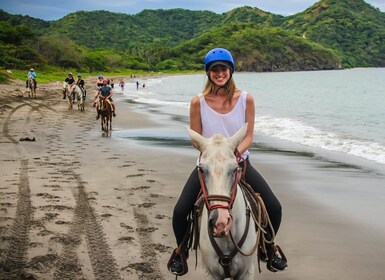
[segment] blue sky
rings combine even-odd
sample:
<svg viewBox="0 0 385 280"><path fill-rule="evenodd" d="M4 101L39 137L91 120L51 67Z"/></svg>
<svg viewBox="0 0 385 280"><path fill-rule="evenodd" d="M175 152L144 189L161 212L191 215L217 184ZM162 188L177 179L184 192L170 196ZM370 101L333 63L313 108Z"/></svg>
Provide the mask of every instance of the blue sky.
<svg viewBox="0 0 385 280"><path fill-rule="evenodd" d="M0 8L11 14L19 14L26 15L47 20L57 20L72 12L83 10L85 11L98 10L105 10L113 12L118 12L130 14L135 14L145 9L161 9L182 8L192 10L208 10L220 14L238 7L247 6L256 7L269 12L288 16L302 11L314 4L318 0L254 0L242 1L194 0L106 0L17 0L0 0ZM385 0L364 0L368 3L385 13Z"/></svg>

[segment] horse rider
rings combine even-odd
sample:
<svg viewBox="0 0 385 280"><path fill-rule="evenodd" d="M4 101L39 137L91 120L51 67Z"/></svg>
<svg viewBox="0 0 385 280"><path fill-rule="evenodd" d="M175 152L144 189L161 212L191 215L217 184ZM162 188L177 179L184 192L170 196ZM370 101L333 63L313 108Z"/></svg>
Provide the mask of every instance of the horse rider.
<svg viewBox="0 0 385 280"><path fill-rule="evenodd" d="M69 71L68 76L65 80L66 83L72 87L72 86L76 84L76 82L74 78L72 73L70 72ZM66 99L66 89L63 89L63 99Z"/></svg>
<svg viewBox="0 0 385 280"><path fill-rule="evenodd" d="M254 129L255 110L254 99L252 95L236 87L233 76L235 68L235 62L230 52L222 48L214 48L207 53L204 62L204 67L207 77L207 81L203 93L192 97L190 105L190 128L205 137L210 137L216 133L228 136L232 136L238 129L248 122L247 134L234 152L240 159L240 163L245 169L244 178L256 193L260 193L265 205L271 221L274 233L267 230L266 237L268 241L278 230L281 222L282 212L281 204L265 180L249 162L249 149L252 144ZM188 215L193 210L196 199L201 188L198 172L199 166L195 166L182 191L174 208L172 224L178 248L174 250L169 262L169 270L176 275L183 275L188 271L185 262L188 256L188 246L184 237L188 228ZM272 271L281 271L287 268L286 258L280 256L276 251L277 247L272 242L266 246L267 252L259 252L260 260L268 262L267 268Z"/></svg>
<svg viewBox="0 0 385 280"><path fill-rule="evenodd" d="M82 79L81 74L76 75L78 76L78 78L76 84L77 85L79 86L83 93L84 97L86 97L86 89L84 87L85 83L86 82Z"/></svg>
<svg viewBox="0 0 385 280"><path fill-rule="evenodd" d="M94 97L93 103L93 107L96 107L98 101L97 98L99 94L99 90L104 84L103 79L104 81L103 76L99 75L96 82L96 89L97 87L96 93Z"/></svg>
<svg viewBox="0 0 385 280"><path fill-rule="evenodd" d="M115 104L113 103L112 96L112 90L111 86L108 85L109 81L106 77L104 80L103 78L103 86L101 86L98 92L98 97L101 98L106 99L107 101L111 106L112 113L114 117L116 117L115 110ZM96 107L97 115L96 117L97 121L100 117L99 112L99 103L97 100Z"/></svg>
<svg viewBox="0 0 385 280"><path fill-rule="evenodd" d="M34 83L34 88L38 87L37 86L36 75L37 77L37 75L33 68L31 68L29 72L27 74L26 88L28 88L28 78L32 78Z"/></svg>

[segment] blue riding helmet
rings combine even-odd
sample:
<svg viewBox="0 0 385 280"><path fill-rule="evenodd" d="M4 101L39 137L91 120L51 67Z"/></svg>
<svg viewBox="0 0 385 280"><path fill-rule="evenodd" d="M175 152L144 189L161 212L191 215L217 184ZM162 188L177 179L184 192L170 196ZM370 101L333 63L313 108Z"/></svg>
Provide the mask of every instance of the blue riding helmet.
<svg viewBox="0 0 385 280"><path fill-rule="evenodd" d="M232 75L234 73L235 69L235 65L234 60L230 52L227 50L223 48L214 48L207 53L204 61L205 65L205 69L206 73L214 66L219 64L224 65L230 69Z"/></svg>
<svg viewBox="0 0 385 280"><path fill-rule="evenodd" d="M103 76L100 75L99 74L98 79L103 79Z"/></svg>

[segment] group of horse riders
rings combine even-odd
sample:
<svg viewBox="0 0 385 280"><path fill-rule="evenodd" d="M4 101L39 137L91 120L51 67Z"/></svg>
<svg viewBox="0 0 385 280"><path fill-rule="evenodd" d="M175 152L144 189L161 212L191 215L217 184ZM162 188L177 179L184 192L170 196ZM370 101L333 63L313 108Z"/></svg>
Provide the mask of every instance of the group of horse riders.
<svg viewBox="0 0 385 280"><path fill-rule="evenodd" d="M100 105L99 99L106 99L107 101L111 106L112 114L114 117L116 116L115 111L115 104L113 103L112 96L112 88L108 79L100 75L97 79L96 85L97 89L93 102L93 106L96 107L97 114L96 119L99 119L99 115ZM81 89L85 97L86 95L86 91L85 86L84 88L85 83L81 76L81 74L78 74L78 78L76 81L71 72L70 73L69 71L68 76L65 80L66 83L71 86L76 85ZM63 93L63 99L66 99L66 92L64 88Z"/></svg>
<svg viewBox="0 0 385 280"><path fill-rule="evenodd" d="M99 99L106 99L111 106L112 113L114 117L116 116L115 111L115 105L112 99L112 89L109 79L105 78L100 75L97 79L96 85L97 89L93 102L93 106L96 107L97 113L96 119L99 119ZM84 98L86 96L85 81L82 79L81 74L77 74L78 79L76 81L71 71L69 73L64 82L71 86L76 85L82 90ZM31 78L33 79L35 89L37 86L36 77L37 75L33 68L31 68L27 75L26 87L28 87L28 79ZM66 99L66 91L67 90L63 89L63 99Z"/></svg>
<svg viewBox="0 0 385 280"><path fill-rule="evenodd" d="M84 96L86 96L86 90L84 87L85 83L81 76L81 74L77 74L78 78L76 81L75 78L74 79L73 74L70 72L69 71L68 76L65 80L66 83L71 86L76 85L80 86L79 87L82 91ZM63 91L63 99L66 99L66 92L64 88Z"/></svg>

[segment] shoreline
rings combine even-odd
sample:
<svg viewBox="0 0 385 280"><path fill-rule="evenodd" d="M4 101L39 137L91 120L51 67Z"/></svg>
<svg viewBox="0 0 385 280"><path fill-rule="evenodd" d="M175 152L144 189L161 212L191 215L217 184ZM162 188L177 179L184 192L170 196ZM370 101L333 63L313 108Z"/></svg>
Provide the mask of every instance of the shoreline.
<svg viewBox="0 0 385 280"><path fill-rule="evenodd" d="M169 145L144 144L137 140L121 137L119 133L126 130L139 130L144 131L161 130L166 124L134 109L131 104L123 102L116 93L117 117L113 119L113 129L111 138L100 131L100 122L95 120L95 110L91 107L92 87L87 87L88 98L85 112L68 111L65 101L61 99L61 83L41 85L44 98L40 96L35 100L15 97L11 103L1 106L0 125L3 129L0 138L1 171L0 226L0 277L20 273L43 279L59 278L67 276L73 279L83 277L88 279L117 277L123 279L175 279L167 270L166 264L175 245L171 223L172 210L183 185L195 163L197 152L192 148L173 148ZM372 191L382 183L381 179L348 167L342 168L314 159L261 151L252 151L251 161L271 186L283 205L283 220L276 241L282 248L288 258L289 269L282 273L270 273L261 263L262 273L255 276L259 279L354 279L383 278L385 274L382 259L385 253L382 227L375 227L376 221L370 221L369 225L359 219L354 219L353 210L363 214L369 203L360 191L363 183L367 182ZM195 259L192 252L189 261L189 272L184 279L204 279L200 259L195 271ZM348 197L352 201L350 216L342 210ZM36 142L18 142L20 137L36 137ZM8 271L4 269L4 261L16 264ZM18 212L25 210L24 229ZM27 236L17 244L16 236ZM18 199L22 193L26 198L24 202ZM381 208L371 207L383 214ZM1 96L7 93L0 89ZM103 263L103 271L98 263ZM379 192L378 199L383 197Z"/></svg>

